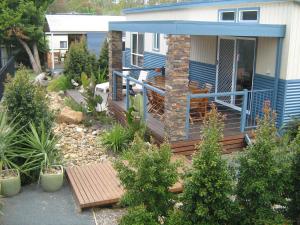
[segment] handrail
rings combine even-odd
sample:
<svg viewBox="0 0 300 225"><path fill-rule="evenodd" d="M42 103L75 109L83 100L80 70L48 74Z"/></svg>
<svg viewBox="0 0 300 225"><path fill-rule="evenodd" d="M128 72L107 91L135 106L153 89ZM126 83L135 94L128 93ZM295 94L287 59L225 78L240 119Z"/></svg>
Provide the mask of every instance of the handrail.
<svg viewBox="0 0 300 225"><path fill-rule="evenodd" d="M10 64L14 63L14 56L10 57L10 58L2 68L0 68L0 74L1 76L3 72L7 69Z"/></svg>

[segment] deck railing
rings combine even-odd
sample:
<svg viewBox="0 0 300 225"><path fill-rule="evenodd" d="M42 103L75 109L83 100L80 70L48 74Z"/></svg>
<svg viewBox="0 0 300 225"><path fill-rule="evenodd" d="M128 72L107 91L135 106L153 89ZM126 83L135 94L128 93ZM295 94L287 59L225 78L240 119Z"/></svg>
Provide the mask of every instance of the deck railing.
<svg viewBox="0 0 300 225"><path fill-rule="evenodd" d="M4 64L2 68L0 68L0 99L1 99L3 94L4 88L4 83L6 79L7 75L7 74L14 75L15 71L15 58L12 56L8 61L7 59L5 66Z"/></svg>
<svg viewBox="0 0 300 225"><path fill-rule="evenodd" d="M206 114L209 110L211 104L213 103L217 106L218 111L224 115L224 131L228 133L235 134L246 131L248 129L257 127L257 117L261 117L263 114L263 106L264 102L268 101L272 102L272 96L273 90L252 90L254 91L242 90L244 91L230 92L215 93L201 94L188 94L187 99L187 105L185 127L186 138L188 139L195 135L199 135L200 134L204 118ZM202 105L198 109L199 105Z"/></svg>
<svg viewBox="0 0 300 225"><path fill-rule="evenodd" d="M118 76L125 79L126 83L126 87L125 102L127 112L130 106L130 86L131 86L130 82L136 85L138 85L137 84L142 86L143 106L143 114L144 112L143 118L145 122L147 121L148 111L147 107L148 103L147 91L151 90L162 96L165 96L165 91L158 88L150 85L145 81L141 81L134 78L129 75L124 74L120 71L113 71L113 90L112 99L115 100L117 99L117 78ZM135 71L146 70L151 71L149 70L154 70L157 68L146 68L148 69L142 68L144 69L124 69L121 71Z"/></svg>

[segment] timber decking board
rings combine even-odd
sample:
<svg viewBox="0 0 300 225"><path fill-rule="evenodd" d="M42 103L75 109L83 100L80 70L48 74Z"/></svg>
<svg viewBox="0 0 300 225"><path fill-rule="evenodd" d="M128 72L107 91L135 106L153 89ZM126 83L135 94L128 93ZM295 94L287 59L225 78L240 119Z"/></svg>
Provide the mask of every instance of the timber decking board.
<svg viewBox="0 0 300 225"><path fill-rule="evenodd" d="M124 193L124 190L117 175L117 173L110 162L103 162L101 163L82 166L76 166L67 168L66 171L69 181L80 209L97 206L105 206L114 204L118 203L120 199ZM178 181L169 191L176 193L183 191L182 182ZM178 155L174 155L171 160L183 159L185 166L190 166L190 161L186 157L182 157Z"/></svg>

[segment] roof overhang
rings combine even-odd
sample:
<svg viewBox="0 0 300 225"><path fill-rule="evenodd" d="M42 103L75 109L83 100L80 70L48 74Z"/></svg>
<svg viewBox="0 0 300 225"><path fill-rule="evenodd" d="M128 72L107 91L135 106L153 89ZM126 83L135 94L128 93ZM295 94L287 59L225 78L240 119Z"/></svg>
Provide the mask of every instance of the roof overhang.
<svg viewBox="0 0 300 225"><path fill-rule="evenodd" d="M233 36L256 37L285 37L286 25L255 24L243 23L232 23L212 22L190 21L126 21L122 22L109 22L109 31L138 32L157 33L181 35L196 35L219 36Z"/></svg>
<svg viewBox="0 0 300 225"><path fill-rule="evenodd" d="M182 2L176 3L170 3L157 5L141 7L139 8L131 8L125 9L121 12L124 14L132 14L150 12L162 11L173 10L187 9L197 7L202 7L219 6L223 6L239 4L250 3L258 3L279 2L283 2L292 1L290 0L203 0L199 1L195 0L193 1ZM292 0L295 1L300 1L298 0Z"/></svg>

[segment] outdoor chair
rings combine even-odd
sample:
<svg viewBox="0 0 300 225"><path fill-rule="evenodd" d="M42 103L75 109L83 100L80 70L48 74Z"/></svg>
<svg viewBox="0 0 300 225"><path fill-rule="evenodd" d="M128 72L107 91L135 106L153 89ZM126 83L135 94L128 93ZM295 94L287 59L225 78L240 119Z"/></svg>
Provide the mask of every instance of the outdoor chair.
<svg viewBox="0 0 300 225"><path fill-rule="evenodd" d="M190 120L192 124L195 122L202 121L205 117L207 113L208 103L208 98L192 98L190 102ZM191 90L192 94L203 94L208 93L208 90L206 89L193 89Z"/></svg>
<svg viewBox="0 0 300 225"><path fill-rule="evenodd" d="M208 93L210 93L213 87L213 85L209 83L205 83L205 84L204 88L208 90Z"/></svg>
<svg viewBox="0 0 300 225"><path fill-rule="evenodd" d="M195 81L189 81L189 89L195 89L195 90L199 89L199 85L200 87L199 82Z"/></svg>
<svg viewBox="0 0 300 225"><path fill-rule="evenodd" d="M148 75L148 71L145 71L141 70L139 76L138 81L142 82L147 80ZM138 93L142 92L143 88L143 86L139 84L136 84L133 88L132 86L132 90L136 93Z"/></svg>

